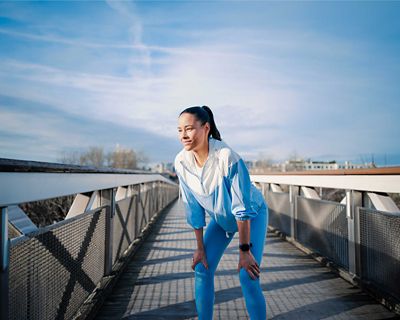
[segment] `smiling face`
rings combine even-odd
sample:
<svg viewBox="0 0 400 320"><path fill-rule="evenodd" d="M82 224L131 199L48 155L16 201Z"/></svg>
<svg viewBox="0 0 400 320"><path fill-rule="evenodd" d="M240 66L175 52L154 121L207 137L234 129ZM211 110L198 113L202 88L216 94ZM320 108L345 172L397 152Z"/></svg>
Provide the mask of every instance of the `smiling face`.
<svg viewBox="0 0 400 320"><path fill-rule="evenodd" d="M210 124L207 122L201 126L201 122L197 119L195 115L188 113L182 113L178 119L178 132L179 138L184 147L188 151L196 151L200 150L204 148L207 149L208 147L208 134L210 130Z"/></svg>

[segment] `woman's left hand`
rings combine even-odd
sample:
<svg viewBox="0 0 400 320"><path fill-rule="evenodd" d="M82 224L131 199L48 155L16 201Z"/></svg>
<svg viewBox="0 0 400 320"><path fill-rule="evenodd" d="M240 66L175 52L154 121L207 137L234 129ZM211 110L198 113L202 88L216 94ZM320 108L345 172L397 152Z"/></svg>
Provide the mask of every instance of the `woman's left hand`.
<svg viewBox="0 0 400 320"><path fill-rule="evenodd" d="M251 252L250 250L245 252L241 251L240 252L238 267L237 271L240 272L240 269L243 268L249 273L250 277L254 280L258 278L260 273L260 269L258 264Z"/></svg>

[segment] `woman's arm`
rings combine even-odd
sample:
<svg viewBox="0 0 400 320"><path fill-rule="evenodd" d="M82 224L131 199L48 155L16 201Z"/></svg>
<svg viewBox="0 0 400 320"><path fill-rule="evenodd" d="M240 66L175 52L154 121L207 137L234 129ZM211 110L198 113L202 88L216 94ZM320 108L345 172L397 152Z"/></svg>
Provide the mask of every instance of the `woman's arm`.
<svg viewBox="0 0 400 320"><path fill-rule="evenodd" d="M228 176L230 183L230 187L232 198L232 212L236 219L239 232L239 238L240 244L250 244L250 219L257 216L258 212L254 210L251 204L251 192L252 184L248 170L242 158L237 153L232 150L229 156ZM244 251L240 250L238 268L238 273L242 267L246 270L251 278L255 279L259 277L260 270L258 264L250 250L248 251Z"/></svg>
<svg viewBox="0 0 400 320"><path fill-rule="evenodd" d="M252 254L250 250L246 251L239 250L239 256L238 273L242 267L247 271L252 279L255 279L259 277L260 270L257 262ZM250 244L250 220L242 220L244 221L237 220L237 222L239 233L239 244Z"/></svg>
<svg viewBox="0 0 400 320"><path fill-rule="evenodd" d="M250 220L242 220L244 221L237 220L237 222L239 233L239 243L242 244L246 243L250 243Z"/></svg>
<svg viewBox="0 0 400 320"><path fill-rule="evenodd" d="M198 228L200 229L194 229L195 234L197 243L197 249L200 250L204 250L203 235L203 228Z"/></svg>
<svg viewBox="0 0 400 320"><path fill-rule="evenodd" d="M203 237L203 228L197 228L199 229L194 229L195 234L197 243L197 248L194 253L193 255L193 259L192 268L194 270L196 264L200 262L202 262L206 269L208 269L208 265L204 248Z"/></svg>

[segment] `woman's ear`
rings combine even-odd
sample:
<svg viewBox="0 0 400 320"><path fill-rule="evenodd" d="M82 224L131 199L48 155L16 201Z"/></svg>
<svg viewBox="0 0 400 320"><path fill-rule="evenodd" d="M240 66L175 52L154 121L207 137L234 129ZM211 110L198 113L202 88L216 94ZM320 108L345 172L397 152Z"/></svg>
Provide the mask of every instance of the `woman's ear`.
<svg viewBox="0 0 400 320"><path fill-rule="evenodd" d="M207 121L205 124L205 129L207 133L207 137L209 135L211 128L210 129L210 125Z"/></svg>

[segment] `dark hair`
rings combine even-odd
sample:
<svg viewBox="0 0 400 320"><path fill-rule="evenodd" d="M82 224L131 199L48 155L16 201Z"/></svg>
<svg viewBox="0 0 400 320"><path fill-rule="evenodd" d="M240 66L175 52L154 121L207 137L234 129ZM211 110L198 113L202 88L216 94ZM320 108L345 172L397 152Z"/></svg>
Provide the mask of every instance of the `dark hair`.
<svg viewBox="0 0 400 320"><path fill-rule="evenodd" d="M193 106L195 107L191 107L187 108L180 113L179 116L183 114L184 113L189 113L194 115L201 123L203 126L207 121L210 125L210 131L208 136L212 136L213 138L217 140L221 140L221 137L215 123L213 114L211 110L208 106Z"/></svg>

